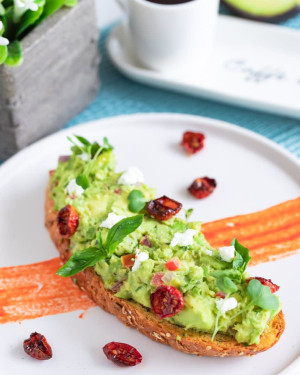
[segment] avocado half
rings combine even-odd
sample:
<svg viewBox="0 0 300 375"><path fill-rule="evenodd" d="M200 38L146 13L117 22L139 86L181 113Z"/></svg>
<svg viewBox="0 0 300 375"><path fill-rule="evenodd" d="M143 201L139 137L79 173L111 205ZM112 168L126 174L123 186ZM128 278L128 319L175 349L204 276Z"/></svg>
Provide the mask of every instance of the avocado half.
<svg viewBox="0 0 300 375"><path fill-rule="evenodd" d="M234 12L239 15L248 18L256 20L265 21L271 21L275 22L284 20L292 16L300 11L300 0L222 0L224 4Z"/></svg>

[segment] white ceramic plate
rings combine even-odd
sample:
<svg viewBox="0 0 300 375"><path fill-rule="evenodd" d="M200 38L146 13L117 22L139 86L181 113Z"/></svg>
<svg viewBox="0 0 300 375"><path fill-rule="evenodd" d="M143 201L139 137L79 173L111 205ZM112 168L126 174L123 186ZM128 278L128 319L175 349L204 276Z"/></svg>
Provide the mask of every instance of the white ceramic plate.
<svg viewBox="0 0 300 375"><path fill-rule="evenodd" d="M76 133L93 140L108 136L110 141L114 145L118 160L118 170L122 170L133 164L143 170L147 184L157 187L158 195L166 194L182 202L186 208L196 207L192 218L208 221L227 216L252 212L298 196L300 189L300 166L299 161L275 144L260 136L236 126L205 118L173 114L151 114L117 117L93 122L62 131L44 139L29 147L9 160L0 167L0 267L38 262L56 257L57 253L43 224L43 204L49 169L55 168L58 156L69 152L69 145L66 136ZM114 317L97 308L90 309L83 319L78 319L80 311L25 321L21 324L15 323L0 325L0 348L1 374L14 375L35 373L80 375L85 374L169 374L180 375L187 373L245 375L251 374L274 375L296 358L299 347L299 281L296 289L299 259L298 255L278 261L257 266L252 272L272 279L281 286L280 292L287 323L286 331L278 344L267 352L252 358L199 358L178 352L169 347L153 342L133 329L127 328ZM121 369L116 367L103 356L101 346L112 340L130 343L140 350L144 358L143 363L135 368ZM21 343L34 331L42 332L53 346L54 356L50 361L38 362L25 355ZM193 179L204 174L217 179L218 187L208 199L198 201L189 196L186 189ZM183 132L189 129L204 132L207 138L205 149L195 156L187 157L179 145Z"/></svg>
<svg viewBox="0 0 300 375"><path fill-rule="evenodd" d="M300 118L300 73L299 69L300 53L300 31L289 29L284 27L240 19L228 16L219 16L214 50L207 69L201 71L196 68L187 72L183 71L178 67L178 73L161 73L145 69L136 60L131 42L126 29L122 23L112 31L107 44L108 52L113 63L123 74L132 79L150 85L235 105L296 118Z"/></svg>

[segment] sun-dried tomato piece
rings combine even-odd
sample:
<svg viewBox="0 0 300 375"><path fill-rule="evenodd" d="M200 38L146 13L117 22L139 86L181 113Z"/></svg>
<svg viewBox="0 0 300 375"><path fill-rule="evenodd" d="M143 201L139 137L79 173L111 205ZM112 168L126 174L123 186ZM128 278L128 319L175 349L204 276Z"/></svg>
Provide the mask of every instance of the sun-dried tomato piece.
<svg viewBox="0 0 300 375"><path fill-rule="evenodd" d="M216 295L213 297L219 297L223 299L226 297L226 293L221 291L218 292L214 294Z"/></svg>
<svg viewBox="0 0 300 375"><path fill-rule="evenodd" d="M150 295L150 301L152 310L158 317L163 318L171 317L178 313L183 307L184 303L183 295L179 290L172 286L160 285L155 291L155 292Z"/></svg>
<svg viewBox="0 0 300 375"><path fill-rule="evenodd" d="M57 219L57 223L60 234L66 238L68 238L72 236L75 232L78 226L79 222L79 216L77 212L73 206L69 204L68 204L58 212Z"/></svg>
<svg viewBox="0 0 300 375"><path fill-rule="evenodd" d="M55 174L56 170L54 168L53 170L49 170L49 177L51 177Z"/></svg>
<svg viewBox="0 0 300 375"><path fill-rule="evenodd" d="M158 272L154 274L152 278L151 283L152 285L157 286L164 284L163 280L162 279L165 274L162 272Z"/></svg>
<svg viewBox="0 0 300 375"><path fill-rule="evenodd" d="M120 195L122 193L122 189L120 188L116 189L114 191L115 194Z"/></svg>
<svg viewBox="0 0 300 375"><path fill-rule="evenodd" d="M121 259L122 264L123 268L132 268L135 262L135 254L129 254L122 256Z"/></svg>
<svg viewBox="0 0 300 375"><path fill-rule="evenodd" d="M33 358L39 360L47 360L52 358L52 350L45 337L42 335L36 332L32 333L31 332L30 338L26 340L24 340L23 347L25 352Z"/></svg>
<svg viewBox="0 0 300 375"><path fill-rule="evenodd" d="M205 138L204 134L196 132L195 132L188 131L184 133L183 138L181 144L186 150L189 154L194 154L200 151L204 146L204 142Z"/></svg>
<svg viewBox="0 0 300 375"><path fill-rule="evenodd" d="M208 196L213 192L217 185L216 180L208 177L202 177L204 178L199 178L195 179L191 186L188 189L191 194L195 197L199 199L200 199L204 198Z"/></svg>
<svg viewBox="0 0 300 375"><path fill-rule="evenodd" d="M130 345L124 343L114 342L110 342L103 347L103 351L107 358L117 365L123 367L134 366L142 362L142 356L135 348Z"/></svg>
<svg viewBox="0 0 300 375"><path fill-rule="evenodd" d="M180 260L176 257L169 259L166 263L165 265L168 270L171 271L176 271L180 266Z"/></svg>
<svg viewBox="0 0 300 375"><path fill-rule="evenodd" d="M148 238L146 234L140 241L140 244L147 247L151 248L152 247L152 243L151 242Z"/></svg>
<svg viewBox="0 0 300 375"><path fill-rule="evenodd" d="M182 206L182 204L176 201L171 199L166 196L163 196L159 198L148 202L146 206L146 208L147 212L157 220L162 221L167 220L174 216L175 215L181 210Z"/></svg>
<svg viewBox="0 0 300 375"><path fill-rule="evenodd" d="M261 284L269 287L272 293L276 293L279 289L280 287L272 282L271 279L267 279L260 277L252 277L246 280L247 284L253 279L254 279L258 280Z"/></svg>

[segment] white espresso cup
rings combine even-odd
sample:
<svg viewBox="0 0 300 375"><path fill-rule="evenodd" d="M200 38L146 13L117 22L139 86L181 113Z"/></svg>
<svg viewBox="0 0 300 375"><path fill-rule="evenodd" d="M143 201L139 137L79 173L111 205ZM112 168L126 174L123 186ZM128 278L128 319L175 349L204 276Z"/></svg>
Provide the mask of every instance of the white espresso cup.
<svg viewBox="0 0 300 375"><path fill-rule="evenodd" d="M146 0L117 0L125 11L129 34L137 60L145 67L156 71L167 72L171 71L178 72L183 72L190 69L197 70L205 67L211 54L218 11L219 0L191 0L184 3L173 5L168 5L153 3Z"/></svg>

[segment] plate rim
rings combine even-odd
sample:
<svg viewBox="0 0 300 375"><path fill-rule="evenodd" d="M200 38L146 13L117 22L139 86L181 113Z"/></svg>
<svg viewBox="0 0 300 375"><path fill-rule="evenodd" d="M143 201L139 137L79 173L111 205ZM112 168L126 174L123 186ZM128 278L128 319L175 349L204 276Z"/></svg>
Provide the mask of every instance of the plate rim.
<svg viewBox="0 0 300 375"><path fill-rule="evenodd" d="M81 123L60 130L47 136L42 138L21 150L0 165L0 179L14 164L18 163L19 159L27 156L38 146L48 142L60 135L63 136L68 134L76 129L80 132L83 128L89 127L91 128L100 124L103 123L125 122L131 119L136 122L141 122L149 120L162 121L162 120L177 121L179 120L187 122L187 128L191 122L198 125L202 122L216 129L220 128L231 133L232 132L239 135L257 142L271 149L294 165L300 171L300 160L288 150L274 141L262 135L251 130L229 122L203 116L193 115L182 113L154 112L150 112L148 113L137 113L106 117ZM0 180L0 187L2 184L2 180Z"/></svg>

